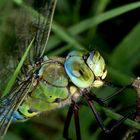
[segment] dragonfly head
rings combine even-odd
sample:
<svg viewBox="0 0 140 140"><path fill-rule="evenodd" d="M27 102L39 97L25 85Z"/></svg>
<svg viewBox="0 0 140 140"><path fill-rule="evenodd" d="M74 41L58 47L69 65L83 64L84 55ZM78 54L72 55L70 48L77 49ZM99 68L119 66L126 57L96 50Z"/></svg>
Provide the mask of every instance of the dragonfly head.
<svg viewBox="0 0 140 140"><path fill-rule="evenodd" d="M98 87L102 86L104 82L103 82L107 74L107 72L105 62L103 58L98 51L94 50L91 52L90 52L88 57L87 58L86 62L89 67L92 71L95 77L95 79L92 85L94 86L92 87Z"/></svg>
<svg viewBox="0 0 140 140"><path fill-rule="evenodd" d="M95 87L99 87L103 85L104 84L104 80L107 74L107 71L105 66L105 62L103 58L98 51L95 50L89 53L85 52L84 53L79 51L74 51L70 52L66 58L64 65L66 72L69 77L74 84L78 87L82 88Z"/></svg>

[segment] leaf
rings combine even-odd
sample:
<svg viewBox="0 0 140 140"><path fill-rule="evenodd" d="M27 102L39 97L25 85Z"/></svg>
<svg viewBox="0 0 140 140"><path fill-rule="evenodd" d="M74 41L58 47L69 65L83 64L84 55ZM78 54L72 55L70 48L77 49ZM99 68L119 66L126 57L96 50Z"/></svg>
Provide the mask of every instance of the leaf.
<svg viewBox="0 0 140 140"><path fill-rule="evenodd" d="M118 70L123 71L121 72L125 72L125 74L130 74L135 66L136 64L140 62L140 53L139 55L140 49L140 23L138 23L122 41L116 48L113 52L110 58L110 62L112 66Z"/></svg>
<svg viewBox="0 0 140 140"><path fill-rule="evenodd" d="M32 47L32 42L33 44L34 38L28 46L20 61L18 65L11 78L6 87L6 90L5 88L3 95L2 93L2 97L3 97L9 93L11 89L11 88L13 85L15 81L17 76L18 76L19 73L26 58L28 54L31 47Z"/></svg>

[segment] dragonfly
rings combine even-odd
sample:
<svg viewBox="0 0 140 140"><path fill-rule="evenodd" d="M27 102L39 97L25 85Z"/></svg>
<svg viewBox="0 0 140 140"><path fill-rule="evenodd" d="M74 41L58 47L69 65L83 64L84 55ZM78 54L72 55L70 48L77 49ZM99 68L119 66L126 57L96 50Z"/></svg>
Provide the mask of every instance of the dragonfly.
<svg viewBox="0 0 140 140"><path fill-rule="evenodd" d="M34 39L32 50L32 56L29 56L29 60L30 64L25 63L23 67L25 68L23 74L19 77L23 77L19 80L21 81L16 81L15 85L19 85L12 89L9 94L3 97L0 101L0 139L3 139L7 131L10 124L16 122L22 122L27 120L44 112L60 108L67 105L71 105L70 106L66 119L66 122L64 128L64 132L63 134L64 138L69 139L68 130L72 116L73 114L74 116L77 140L81 139L80 129L79 118L78 112L79 108L77 104L81 97L83 97L91 109L95 116L100 126L104 132L108 133L109 131L104 125L97 111L93 104L93 100L101 104L105 104L101 100L91 93L90 89L94 87L98 88L104 85L105 79L107 75L107 71L105 61L101 54L96 50L92 50L91 52L85 51L73 51L68 54L66 58L58 57L49 57L43 55L47 47L48 41L50 35L51 27L52 23L57 0L50 0L49 4L47 4L47 8L45 12L46 19L42 20L40 17L38 23L39 28L37 28L35 36L31 39Z"/></svg>

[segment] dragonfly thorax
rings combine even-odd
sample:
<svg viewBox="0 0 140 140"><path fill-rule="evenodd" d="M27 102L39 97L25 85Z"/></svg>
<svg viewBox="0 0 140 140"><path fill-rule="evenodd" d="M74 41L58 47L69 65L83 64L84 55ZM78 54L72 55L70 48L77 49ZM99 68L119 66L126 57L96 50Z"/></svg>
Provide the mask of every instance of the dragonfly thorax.
<svg viewBox="0 0 140 140"><path fill-rule="evenodd" d="M38 70L37 75L39 76L34 76L39 78L33 78L33 85L31 91L31 92L25 100L22 106L24 108L28 106L29 109L38 112L46 111L56 109L71 103L72 100L77 101L81 95L80 94L77 87L71 83L70 85L69 82L69 78L66 73L64 67L64 59L60 58L51 58L47 60L44 61ZM35 114L34 112L33 116Z"/></svg>

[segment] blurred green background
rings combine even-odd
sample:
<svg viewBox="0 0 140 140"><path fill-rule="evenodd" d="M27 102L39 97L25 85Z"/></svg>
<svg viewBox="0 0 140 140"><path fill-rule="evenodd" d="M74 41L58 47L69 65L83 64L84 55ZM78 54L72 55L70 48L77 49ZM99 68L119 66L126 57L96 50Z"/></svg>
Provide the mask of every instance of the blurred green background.
<svg viewBox="0 0 140 140"><path fill-rule="evenodd" d="M50 38L46 53L49 57L53 55L66 57L67 53L73 50L78 50L84 48L88 50L92 50L92 48L96 48L102 55L107 63L108 75L106 80L117 84L126 85L131 83L132 79L140 75L140 22L139 24L140 18L139 14L140 12L140 2L135 0L83 0L58 0L56 9ZM0 0L0 67L1 71L0 80L0 89L1 95L4 90L8 81L17 64L17 60L22 53L22 46L17 46L16 41L17 37L25 37L22 33L21 36L17 30L21 30L26 32L27 28L24 27L25 22L22 18L19 8L26 6L28 1L23 2L22 0ZM5 140L51 140L63 140L62 133L66 115L67 114L68 106L64 107L64 108L50 112L44 113L40 116L34 118L24 123L19 123L11 125L7 134ZM108 136L104 135L98 125L90 109L85 105L84 101L81 101L80 108L80 120L82 139L85 140L102 140L109 139L118 140L123 138L129 126L123 124L120 126ZM136 97L135 91L130 89L108 101L108 108L121 114L124 115L130 111L135 109ZM98 97L103 98L107 97L118 89L105 86L101 88L92 90ZM96 105L103 119L105 124L109 127L114 124L113 117L108 114L98 105ZM76 140L74 122L72 120L69 132L72 140ZM38 9L43 5L41 0L32 1L33 5L28 7ZM17 17L21 17L21 20L15 25ZM24 13L23 9L23 15L29 16L30 13Z"/></svg>

